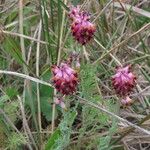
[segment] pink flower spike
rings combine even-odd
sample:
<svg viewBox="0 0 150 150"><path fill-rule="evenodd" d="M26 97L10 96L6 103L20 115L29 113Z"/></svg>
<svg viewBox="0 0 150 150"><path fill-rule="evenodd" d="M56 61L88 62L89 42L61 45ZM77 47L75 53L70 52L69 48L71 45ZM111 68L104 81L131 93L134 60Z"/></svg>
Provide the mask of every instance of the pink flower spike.
<svg viewBox="0 0 150 150"><path fill-rule="evenodd" d="M77 41L81 44L84 45L90 41L93 37L96 30L95 25L91 22L90 21L90 17L89 13L85 12L86 11L81 11L79 8L79 6L75 7L72 7L70 11L69 16L71 19L72 20L71 29L72 34Z"/></svg>
<svg viewBox="0 0 150 150"><path fill-rule="evenodd" d="M91 23L88 21L83 21L83 20L79 23L74 22L71 26L72 36L73 34L74 38L81 44L84 45L90 41L93 37L96 30L95 25Z"/></svg>
<svg viewBox="0 0 150 150"><path fill-rule="evenodd" d="M58 66L52 66L53 78L52 78L54 85L58 92L59 92L64 95L68 95L71 94L76 91L76 89L78 82L78 76L76 71L70 67L70 65L66 63L62 63Z"/></svg>
<svg viewBox="0 0 150 150"><path fill-rule="evenodd" d="M129 65L125 67L117 67L116 72L116 73L112 78L112 84L117 94L121 96L125 96L129 94L133 89L136 83L136 78L134 74L130 71L130 65Z"/></svg>
<svg viewBox="0 0 150 150"><path fill-rule="evenodd" d="M73 20L79 17L80 13L80 9L79 4L77 7L71 6L69 14L68 14L71 20Z"/></svg>

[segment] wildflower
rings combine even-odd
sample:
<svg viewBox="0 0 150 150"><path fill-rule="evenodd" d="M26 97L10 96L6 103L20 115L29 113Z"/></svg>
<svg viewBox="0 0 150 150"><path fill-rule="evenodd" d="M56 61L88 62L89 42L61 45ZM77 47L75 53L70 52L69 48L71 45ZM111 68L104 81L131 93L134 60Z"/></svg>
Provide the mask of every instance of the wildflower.
<svg viewBox="0 0 150 150"><path fill-rule="evenodd" d="M94 36L94 32L96 31L95 25L91 22L90 21L90 16L87 12L81 11L79 10L79 6L75 7L72 7L69 14L71 21L72 19L71 30L72 34L74 37L80 44L84 45L90 41L93 37Z"/></svg>
<svg viewBox="0 0 150 150"><path fill-rule="evenodd" d="M70 65L66 63L61 63L60 66L53 65L52 68L53 76L54 74L53 81L54 85L58 92L59 92L64 95L68 95L71 94L76 91L76 87L78 83L78 76L76 71L70 67Z"/></svg>
<svg viewBox="0 0 150 150"><path fill-rule="evenodd" d="M132 90L136 83L136 78L134 74L130 71L130 65L129 65L125 67L118 67L116 70L116 74L113 76L112 81L113 86L117 94L121 96L125 96L129 94Z"/></svg>
<svg viewBox="0 0 150 150"><path fill-rule="evenodd" d="M76 7L74 7L72 6L68 15L69 15L70 19L73 21L75 21L76 18L80 18L80 9L79 5Z"/></svg>
<svg viewBox="0 0 150 150"><path fill-rule="evenodd" d="M133 102L133 100L128 96L127 96L121 100L122 105L127 106L132 104Z"/></svg>
<svg viewBox="0 0 150 150"><path fill-rule="evenodd" d="M55 104L60 106L61 108L66 110L66 106L63 99L61 98L55 98L54 100Z"/></svg>

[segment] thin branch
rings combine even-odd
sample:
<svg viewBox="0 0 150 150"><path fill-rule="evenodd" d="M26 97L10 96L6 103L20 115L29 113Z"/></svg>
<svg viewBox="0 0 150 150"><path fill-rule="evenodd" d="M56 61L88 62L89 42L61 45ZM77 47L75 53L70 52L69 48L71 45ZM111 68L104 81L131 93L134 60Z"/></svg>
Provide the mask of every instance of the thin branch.
<svg viewBox="0 0 150 150"><path fill-rule="evenodd" d="M98 19L103 12L108 8L113 1L114 0L110 0L106 5L99 13L93 21L94 22Z"/></svg>
<svg viewBox="0 0 150 150"><path fill-rule="evenodd" d="M12 122L2 109L0 107L0 116L3 115L8 124L19 134L22 134L20 132Z"/></svg>
<svg viewBox="0 0 150 150"><path fill-rule="evenodd" d="M119 2L114 2L114 5L115 7L122 8L122 6L123 6L124 9L127 10L133 11L143 16L150 18L150 12L146 11L142 9L135 7L128 4L122 3L121 4ZM123 5L121 6L121 5Z"/></svg>
<svg viewBox="0 0 150 150"><path fill-rule="evenodd" d="M33 38L29 36L27 36L23 34L16 33L8 31L6 31L2 30L3 33L11 35L20 37L31 40L32 41L39 42L43 44L48 44L48 42L42 41L40 39L40 41L37 39Z"/></svg>
<svg viewBox="0 0 150 150"><path fill-rule="evenodd" d="M6 74L15 76L26 79L30 80L34 82L38 83L49 86L50 87L55 88L49 83L36 78L26 75L21 73L15 72L10 71L0 70L0 74Z"/></svg>
<svg viewBox="0 0 150 150"><path fill-rule="evenodd" d="M11 22L11 23L4 26L4 29L7 29L18 24L19 23L18 19L17 21ZM25 21L29 20L27 19L32 19L34 17L38 16L38 14L33 14L35 15L32 15L23 19Z"/></svg>
<svg viewBox="0 0 150 150"><path fill-rule="evenodd" d="M89 55L87 51L86 50L85 46L83 46L83 53L87 62L88 61L91 59L89 59Z"/></svg>
<svg viewBox="0 0 150 150"><path fill-rule="evenodd" d="M32 142L34 145L36 149L37 150L37 147L31 132L29 127L28 124L27 120L26 119L24 107L21 99L19 95L17 96L19 101L20 107L21 112L23 120L23 126L26 133L29 133L27 135L28 139L30 136L30 138L32 141ZM29 136L28 137L28 135L29 135ZM31 146L30 145L30 147L31 147Z"/></svg>
<svg viewBox="0 0 150 150"><path fill-rule="evenodd" d="M120 66L122 66L122 65L118 59L113 55L111 53L109 54L116 63ZM96 39L93 40L101 47L101 48L107 52L107 49Z"/></svg>
<svg viewBox="0 0 150 150"><path fill-rule="evenodd" d="M10 6L5 7L7 8L3 10L0 12L0 14L7 13L8 9L9 10L17 4L17 1L13 1L15 2L11 2L13 3L8 5Z"/></svg>
<svg viewBox="0 0 150 150"><path fill-rule="evenodd" d="M40 100L40 96L39 83L37 83L37 98L38 112L38 122L39 128L40 134L42 130L41 123L41 111ZM37 45L36 58L36 76L39 77L39 68L40 54L40 44L38 41ZM41 36L42 25L42 21L40 20L39 28L38 35L38 40L40 40ZM39 135L40 139L40 144L39 144L41 147L42 139L41 134Z"/></svg>
<svg viewBox="0 0 150 150"><path fill-rule="evenodd" d="M23 34L23 0L19 0L19 28L20 34ZM25 48L24 39L21 35L20 37L20 42L22 54L22 58L25 63L26 61L26 53ZM27 74L28 74L28 70L26 66L26 65L23 64L24 73Z"/></svg>

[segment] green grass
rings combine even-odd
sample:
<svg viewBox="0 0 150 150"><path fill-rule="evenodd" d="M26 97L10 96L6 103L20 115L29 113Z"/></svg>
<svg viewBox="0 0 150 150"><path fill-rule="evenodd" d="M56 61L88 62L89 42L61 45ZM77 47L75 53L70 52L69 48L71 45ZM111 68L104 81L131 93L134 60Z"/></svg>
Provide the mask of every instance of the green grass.
<svg viewBox="0 0 150 150"><path fill-rule="evenodd" d="M149 138L145 137L150 133L149 129L150 85L150 25L150 10L149 8L150 2L147 1L143 2L137 0L125 2L130 6L127 10L122 6L118 5L110 0L95 0L91 1L85 0L80 1L74 0L69 1L65 0L38 0L24 1L23 6L23 14L20 13L19 6L15 0L0 1L0 142L0 149L5 150L21 150L25 149L48 150L108 150L139 149L145 148L150 149ZM79 73L79 83L77 92L70 96L65 96L66 111L54 104L54 100L56 92L52 85L51 80L52 76L51 69L51 65L55 64L59 65L62 61L66 60L72 51L78 52L81 58L81 67ZM92 20L96 25L96 32L93 39L84 47L77 43L71 35L70 26L70 21L67 14L71 4L78 5L82 5L82 8L91 14ZM137 85L131 94L134 103L130 106L123 108L120 103L120 98L116 96L111 84L111 78L114 73L115 67L119 65L126 65L131 63L133 72L137 75ZM132 6L140 8L137 12ZM23 18L23 25L20 23Z"/></svg>

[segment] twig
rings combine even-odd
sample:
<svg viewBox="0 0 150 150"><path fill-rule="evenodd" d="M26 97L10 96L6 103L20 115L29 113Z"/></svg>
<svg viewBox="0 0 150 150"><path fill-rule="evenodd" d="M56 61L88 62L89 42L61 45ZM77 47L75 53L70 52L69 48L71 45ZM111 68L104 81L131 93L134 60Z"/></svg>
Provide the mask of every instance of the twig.
<svg viewBox="0 0 150 150"><path fill-rule="evenodd" d="M120 4L119 2L114 2L114 5L115 7L122 8L122 6L123 6L124 9L127 10L133 11L143 16L150 18L150 12L146 11L142 9L132 6L128 4L125 4L125 3L121 3L121 5ZM123 5L121 6L121 5Z"/></svg>
<svg viewBox="0 0 150 150"><path fill-rule="evenodd" d="M111 145L112 145L118 142L119 141L131 132L135 129L134 127L130 127L125 133L120 136L122 137L120 137L111 143ZM150 115L148 115L142 119L138 124L139 125L143 124L144 122L150 119Z"/></svg>
<svg viewBox="0 0 150 150"><path fill-rule="evenodd" d="M119 66L123 66L122 65L116 57L110 53L109 55L113 58L111 59L115 59L114 60ZM107 52L107 49L98 41L96 40L98 39L94 39L94 40L101 48Z"/></svg>
<svg viewBox="0 0 150 150"><path fill-rule="evenodd" d="M14 1L13 3L6 7L6 9L2 10L0 13L1 14L6 13L6 11L7 11L13 7L14 7L15 4L16 6L17 1Z"/></svg>
<svg viewBox="0 0 150 150"><path fill-rule="evenodd" d="M98 19L101 14L108 8L106 7L110 7L109 6L112 2L114 0L110 0L106 5L99 13L93 21L94 22Z"/></svg>
<svg viewBox="0 0 150 150"><path fill-rule="evenodd" d="M19 28L20 34L24 35L23 34L23 0L19 0ZM21 35L20 37L20 42L22 54L22 58L25 63L26 61L26 55L24 41L24 39ZM23 64L23 67L25 74L29 74L27 73L28 71L26 65Z"/></svg>
<svg viewBox="0 0 150 150"><path fill-rule="evenodd" d="M86 50L85 46L83 46L83 53L87 62L88 61L91 59L89 59L89 55L87 51Z"/></svg>
<svg viewBox="0 0 150 150"><path fill-rule="evenodd" d="M32 50L32 47L34 43L34 41L31 41L31 43L28 51L27 60L27 65L29 65L30 58ZM39 28L40 23L39 23L34 33L33 38L36 38ZM40 42L39 41L39 43L40 43Z"/></svg>
<svg viewBox="0 0 150 150"><path fill-rule="evenodd" d="M36 78L20 73L11 71L0 70L0 74L6 74L15 76L19 77L30 80L34 82L38 83L49 86L50 87L55 88L49 83Z"/></svg>
<svg viewBox="0 0 150 150"><path fill-rule="evenodd" d="M12 122L7 116L4 111L0 108L0 116L3 115L8 124L19 134L22 134L20 132L15 126Z"/></svg>
<svg viewBox="0 0 150 150"><path fill-rule="evenodd" d="M38 124L40 133L41 133L42 129L41 124L41 109L40 100L40 96L39 83L37 83L37 100L38 114ZM40 49L40 44L38 41L37 45L36 58L36 76L39 77L39 63ZM40 19L39 27L38 36L38 40L40 40L41 36L42 25L42 21ZM40 141L40 143L39 145L40 147L42 143L42 139L41 134L39 135Z"/></svg>
<svg viewBox="0 0 150 150"><path fill-rule="evenodd" d="M8 34L15 36L18 36L23 38L28 39L32 41L39 42L43 44L48 44L48 42L42 41L40 39L40 41L37 39L33 38L29 36L27 36L23 34L16 33L8 31L6 31L2 30L3 33Z"/></svg>
<svg viewBox="0 0 150 150"><path fill-rule="evenodd" d="M58 66L60 62L61 52L62 49L61 48L62 39L64 26L65 16L65 10L63 10L62 21L60 32L59 42L58 49L58 55L57 60L57 64ZM68 3L67 2L67 0L64 0L64 4Z"/></svg>
<svg viewBox="0 0 150 150"><path fill-rule="evenodd" d="M11 22L11 23L4 26L4 29L7 29L18 24L20 22L18 21L13 21L15 22ZM36 14L32 15L23 19L23 21L25 21L32 18L33 17L39 16L37 15L39 14Z"/></svg>
<svg viewBox="0 0 150 150"><path fill-rule="evenodd" d="M17 96L19 101L20 107L21 112L23 120L23 125L25 132L29 133L27 134L27 138L29 134L31 141L32 139L32 144L33 142L35 149L36 147L36 150L38 149L35 142L30 130L29 125L28 127L28 123L26 119L24 107L22 103L22 101L19 95ZM30 149L32 150L32 148ZM30 145L30 147L31 147L31 146Z"/></svg>

